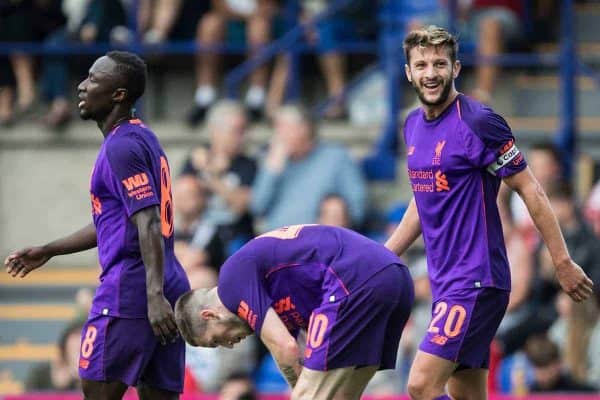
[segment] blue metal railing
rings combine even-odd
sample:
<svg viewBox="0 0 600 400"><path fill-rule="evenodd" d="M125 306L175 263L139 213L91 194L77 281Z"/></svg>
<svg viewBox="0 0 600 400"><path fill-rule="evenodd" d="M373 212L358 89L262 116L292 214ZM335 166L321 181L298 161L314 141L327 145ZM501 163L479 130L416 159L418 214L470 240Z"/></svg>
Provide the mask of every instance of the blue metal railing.
<svg viewBox="0 0 600 400"><path fill-rule="evenodd" d="M364 163L369 177L380 179L390 179L394 177L393 162L396 156L398 126L397 115L401 97L401 71L404 59L401 48L405 11L398 0L380 0L381 11L378 17L380 24L379 43L365 42L341 43L339 52L352 52L379 53L380 65L389 81L387 87L388 112L383 131L373 150L373 154ZM566 172L570 175L576 140L575 76L578 71L588 74L600 82L600 77L578 59L575 50L575 35L573 27L573 0L561 0L561 33L560 52L541 54L506 53L498 57L488 58L477 57L473 52L467 53L461 52L461 60L464 65L474 65L482 62L515 67L537 66L560 67L561 96L560 117L561 124L556 136L556 141L564 152ZM227 54L245 54L248 47L239 45L203 46L193 41L171 42L158 45L145 45L141 43L136 27L138 0L132 0L128 23L135 40L127 46L114 46L104 43L90 45L70 43L60 47L36 43L0 43L0 55L18 52L59 55L78 54L96 55L117 48L133 51L142 55L161 54L192 54L202 52L217 52ZM287 53L291 59L288 90L294 98L298 93L298 58L300 54L312 51L311 47L300 40L307 29L353 2L355 0L336 0L326 11L310 22L295 25L280 38L263 47L252 57L232 70L225 79L226 91L231 97L237 94L241 83L248 74L278 54ZM449 28L454 32L457 0L449 0L450 12ZM298 10L298 0L290 0L288 20L293 21L294 6ZM317 110L325 106L326 102L322 102Z"/></svg>

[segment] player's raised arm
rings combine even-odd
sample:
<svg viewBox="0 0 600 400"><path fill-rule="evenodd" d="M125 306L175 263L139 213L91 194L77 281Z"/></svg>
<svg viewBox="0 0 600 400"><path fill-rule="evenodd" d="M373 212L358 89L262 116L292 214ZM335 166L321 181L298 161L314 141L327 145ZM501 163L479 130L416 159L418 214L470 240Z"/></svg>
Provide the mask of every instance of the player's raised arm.
<svg viewBox="0 0 600 400"><path fill-rule="evenodd" d="M547 196L531 172L529 167L520 172L504 179L505 183L519 194L526 206L549 251L556 270L557 279L565 292L576 302L580 302L588 298L592 294L593 283L586 275L584 271L571 258L568 251L557 220L552 210Z"/></svg>
<svg viewBox="0 0 600 400"><path fill-rule="evenodd" d="M402 255L419 236L421 233L421 225L414 198L413 196L408 207L400 223L388 240L386 241L385 246L386 247L397 255Z"/></svg>
<svg viewBox="0 0 600 400"><path fill-rule="evenodd" d="M272 355L282 373L292 388L295 386L302 368L301 361L302 357L297 342L289 332L275 311L270 307L266 314L260 335L261 339Z"/></svg>
<svg viewBox="0 0 600 400"><path fill-rule="evenodd" d="M62 255L74 253L94 248L97 244L96 229L93 223L92 223L68 236L53 241L42 246L28 247L12 253L5 259L4 263L8 273L14 277L18 276L25 277L29 272L42 266L52 257L58 255Z"/></svg>

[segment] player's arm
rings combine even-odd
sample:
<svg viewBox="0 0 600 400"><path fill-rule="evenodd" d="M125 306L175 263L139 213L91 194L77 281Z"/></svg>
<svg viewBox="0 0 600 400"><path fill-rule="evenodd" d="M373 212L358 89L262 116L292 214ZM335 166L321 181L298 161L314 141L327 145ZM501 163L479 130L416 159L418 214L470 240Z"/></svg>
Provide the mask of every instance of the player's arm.
<svg viewBox="0 0 600 400"><path fill-rule="evenodd" d="M131 220L137 227L141 255L146 271L146 288L148 307L148 318L155 335L159 337L162 343L166 344L167 340L174 340L178 333L172 308L169 302L164 296L163 286L164 282L164 242L161 230L161 223L159 209L156 205L141 209L131 216Z"/></svg>
<svg viewBox="0 0 600 400"><path fill-rule="evenodd" d="M419 217L416 206L414 196L410 202L408 207L400 223L385 244L386 247L397 255L401 255L411 246L421 233L421 226Z"/></svg>
<svg viewBox="0 0 600 400"><path fill-rule="evenodd" d="M69 235L46 244L42 246L28 247L12 253L5 259L5 265L8 273L14 277L18 276L23 277L33 270L42 266L53 256L75 253L97 247L96 226L92 223L70 235Z"/></svg>
<svg viewBox="0 0 600 400"><path fill-rule="evenodd" d="M580 267L571 258L568 251L557 220L552 210L548 199L544 191L531 172L528 167L523 170L502 180L520 195L526 205L528 210L548 249L555 267L558 281L565 292L574 300L578 302L583 301L591 295L593 284Z"/></svg>
<svg viewBox="0 0 600 400"><path fill-rule="evenodd" d="M289 332L275 311L271 308L268 308L260 334L261 339L275 360L279 368L287 381L292 388L295 386L302 368L302 360L298 344L294 338Z"/></svg>

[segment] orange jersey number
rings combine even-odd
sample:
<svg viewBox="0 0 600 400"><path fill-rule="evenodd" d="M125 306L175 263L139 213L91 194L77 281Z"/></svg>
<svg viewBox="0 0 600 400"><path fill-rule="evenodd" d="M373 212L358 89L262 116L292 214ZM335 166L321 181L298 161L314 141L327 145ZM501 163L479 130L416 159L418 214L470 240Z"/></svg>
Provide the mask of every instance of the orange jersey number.
<svg viewBox="0 0 600 400"><path fill-rule="evenodd" d="M311 314L309 322L308 330L307 335L307 344L312 348L316 348L320 346L323 342L324 336L327 329L329 323L328 319L325 315L321 314Z"/></svg>
<svg viewBox="0 0 600 400"><path fill-rule="evenodd" d="M271 231L264 233L256 238L274 238L284 240L288 240L297 238L304 227L313 225L315 224L304 224L300 225L293 225L287 226Z"/></svg>
<svg viewBox="0 0 600 400"><path fill-rule="evenodd" d="M97 328L91 325L88 326L82 342L81 349L81 356L84 358L89 358L93 351L94 347L94 343L97 336Z"/></svg>
<svg viewBox="0 0 600 400"><path fill-rule="evenodd" d="M446 302L440 302L436 304L434 311L434 315L428 329L428 332L437 334L441 329L436 325L447 313L447 317L443 327L444 334L449 337L455 337L459 335L466 318L467 313L465 309L462 305L454 304L448 311L448 306Z"/></svg>
<svg viewBox="0 0 600 400"><path fill-rule="evenodd" d="M160 160L160 179L161 183L160 198L161 203L160 207L161 221L161 231L163 235L168 238L172 235L174 230L173 217L173 205L171 187L171 180L169 167L166 159L163 155Z"/></svg>

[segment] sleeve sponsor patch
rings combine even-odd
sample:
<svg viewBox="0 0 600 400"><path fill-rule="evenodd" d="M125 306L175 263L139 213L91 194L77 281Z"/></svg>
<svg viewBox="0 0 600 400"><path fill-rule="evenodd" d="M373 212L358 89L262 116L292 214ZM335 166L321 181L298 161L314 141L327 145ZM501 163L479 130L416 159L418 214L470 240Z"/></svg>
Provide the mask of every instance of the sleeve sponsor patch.
<svg viewBox="0 0 600 400"><path fill-rule="evenodd" d="M516 146L512 140L503 146L500 152L500 154L495 161L488 165L487 171L493 175L496 175L496 172L503 167L521 155L520 150Z"/></svg>

